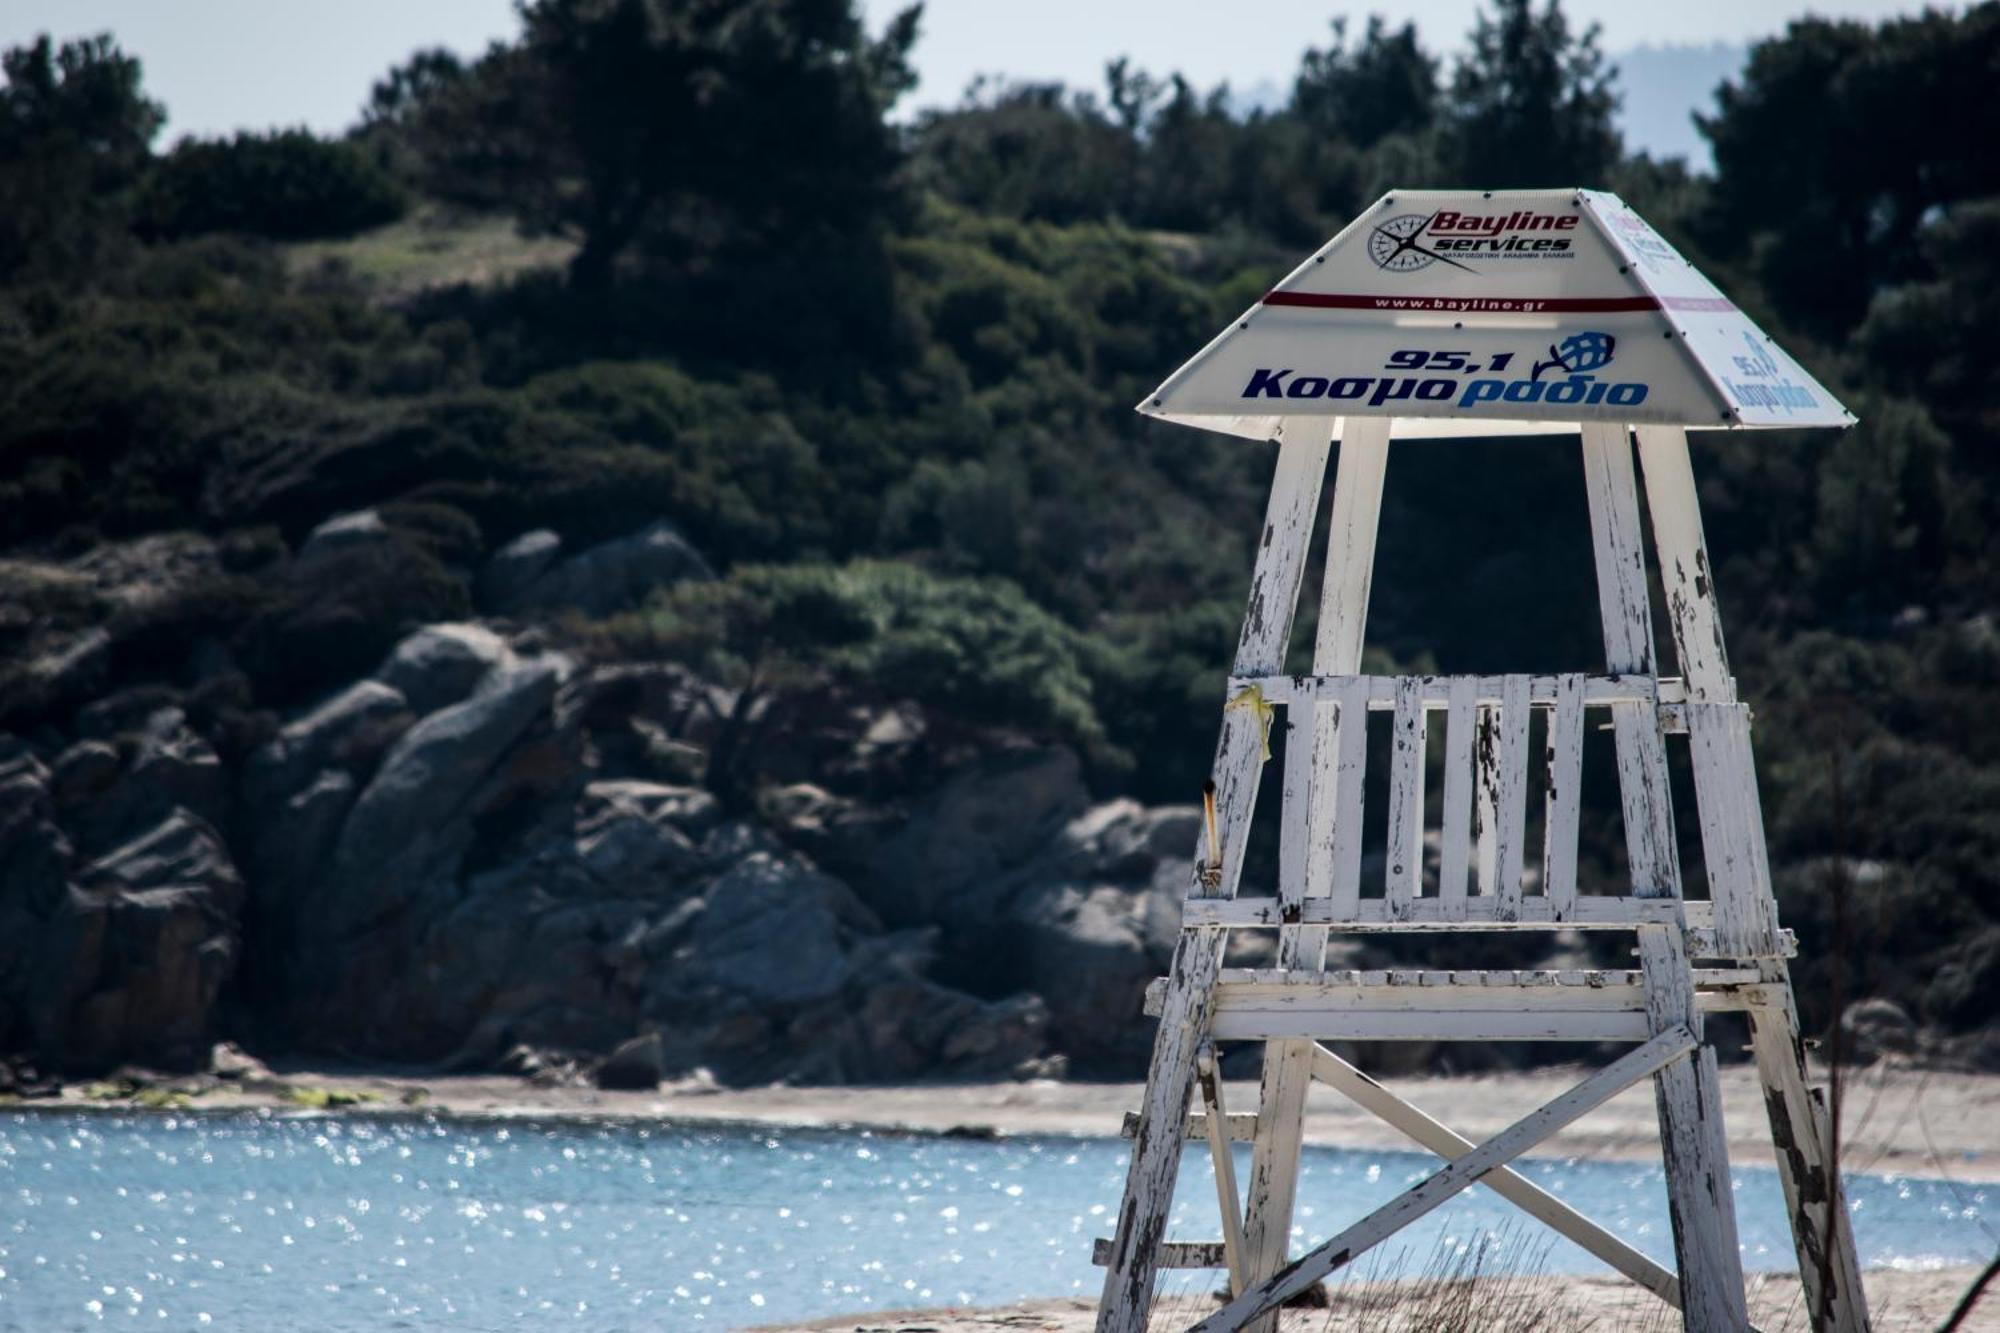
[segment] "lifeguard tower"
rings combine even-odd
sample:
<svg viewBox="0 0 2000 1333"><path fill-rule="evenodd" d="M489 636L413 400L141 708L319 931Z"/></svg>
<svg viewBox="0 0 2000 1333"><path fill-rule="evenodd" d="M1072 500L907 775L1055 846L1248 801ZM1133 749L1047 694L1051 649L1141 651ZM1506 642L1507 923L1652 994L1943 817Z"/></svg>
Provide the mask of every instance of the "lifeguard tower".
<svg viewBox="0 0 2000 1333"><path fill-rule="evenodd" d="M1197 851L1172 971L1148 996L1160 1023L1115 1236L1097 1246L1106 1273L1098 1333L1146 1329L1159 1268L1224 1268L1233 1297L1197 1330L1271 1329L1279 1305L1474 1183L1484 1183L1680 1310L1689 1331L1749 1328L1708 1012L1747 1013L1813 1328L1858 1333L1869 1323L1822 1100L1810 1087L1770 880L1745 707L1728 668L1685 432L1844 426L1855 419L1643 220L1611 194L1569 191L1392 192L1311 257L1161 385L1140 412L1280 446L1215 759L1208 835ZM1580 433L1605 647L1601 673L1388 677L1359 674L1380 500L1391 441L1404 438ZM1632 1042L1632 1050L1493 1138L1475 1145L1388 1092L1322 1044L1356 1040ZM1677 1267L1671 1272L1508 1168L1510 1161L1647 1076L1655 1082ZM1324 1081L1445 1160L1435 1174L1298 1258L1288 1254L1306 1089ZM1330 932L1616 931L1633 939L1636 968L1568 971L1327 971ZM1608 724L1614 743L1630 882L1579 889L1577 845L1585 728ZM1270 896L1237 896L1245 846L1273 727L1285 734L1278 880ZM1311 675L1283 674L1293 618L1333 442L1340 446ZM1221 1240L1178 1244L1164 1235L1185 1140L1206 1141L1219 1185ZM1689 748L1707 896L1685 894L1671 808L1669 745ZM1371 714L1389 730L1384 869L1364 882L1363 829ZM1264 1043L1260 1105L1237 1115L1224 1107L1214 1048L1227 1041ZM1639 510L1641 477L1680 676L1664 676L1657 661ZM1275 969L1224 969L1225 941L1239 929L1277 932ZM1427 856L1427 750L1435 719L1443 748L1434 881ZM1230 1144L1253 1142L1247 1200L1239 1197Z"/></svg>

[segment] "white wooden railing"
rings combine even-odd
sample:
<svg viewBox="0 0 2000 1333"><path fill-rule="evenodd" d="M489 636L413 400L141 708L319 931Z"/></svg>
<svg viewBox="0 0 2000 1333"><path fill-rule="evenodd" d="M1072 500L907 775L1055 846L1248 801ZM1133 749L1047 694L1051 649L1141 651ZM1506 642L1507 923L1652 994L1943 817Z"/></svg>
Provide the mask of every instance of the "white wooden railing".
<svg viewBox="0 0 2000 1333"><path fill-rule="evenodd" d="M1685 731L1686 696L1681 681L1647 676L1568 674L1435 676L1269 676L1231 680L1230 699L1268 708L1289 726L1282 825L1287 845L1277 898L1191 899L1185 908L1187 925L1455 928L1506 927L1628 928L1651 923L1704 927L1712 916L1710 904L1666 896L1578 894L1577 856L1583 745L1589 714L1625 708L1645 714L1654 733ZM1363 896L1363 828L1369 712L1393 714L1382 896ZM1445 715L1437 892L1425 894L1426 754L1431 713ZM1538 876L1527 875L1530 790L1540 790L1544 802ZM1531 715L1545 714L1543 751L1530 754Z"/></svg>

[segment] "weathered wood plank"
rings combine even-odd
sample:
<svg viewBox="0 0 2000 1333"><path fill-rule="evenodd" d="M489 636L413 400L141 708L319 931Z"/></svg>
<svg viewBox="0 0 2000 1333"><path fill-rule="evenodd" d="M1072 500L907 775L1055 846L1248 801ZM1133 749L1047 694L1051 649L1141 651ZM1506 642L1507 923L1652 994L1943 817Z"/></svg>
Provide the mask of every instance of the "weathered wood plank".
<svg viewBox="0 0 2000 1333"><path fill-rule="evenodd" d="M1285 732L1277 897L1284 907L1295 907L1307 897L1313 833L1311 815L1316 733L1314 701L1306 700L1293 703L1284 710ZM1299 927L1286 927L1279 948L1289 954L1301 948Z"/></svg>
<svg viewBox="0 0 2000 1333"><path fill-rule="evenodd" d="M1372 711L1393 712L1403 677L1343 674L1287 675L1235 675L1230 678L1227 693L1231 696L1254 684L1271 703L1282 705L1303 698L1325 699L1359 681L1367 685L1363 703ZM1678 707L1685 702L1682 681L1672 677L1656 679L1648 674L1584 675L1584 703L1594 709L1616 704L1655 701L1662 707ZM1494 707L1502 703L1505 675L1443 676L1421 675L1419 694L1427 710L1447 708L1455 682L1471 680L1476 706ZM1561 674L1529 676L1529 702L1541 707L1555 703Z"/></svg>
<svg viewBox="0 0 2000 1333"><path fill-rule="evenodd" d="M1338 899L1307 901L1297 906L1295 924L1340 926L1348 929L1393 928L1400 925L1412 929L1528 929L1562 927L1585 929L1628 929L1641 924L1687 923L1696 928L1706 928L1713 917L1712 903L1699 901L1591 895L1578 897L1569 909L1559 912L1551 899L1537 897L1524 899L1503 917L1496 901L1473 899L1449 908L1439 899L1420 899L1408 905L1403 917L1392 917L1382 899L1360 901L1344 914ZM1183 905L1184 926L1272 927L1284 925L1287 910L1271 897L1228 900L1190 900Z"/></svg>
<svg viewBox="0 0 2000 1333"><path fill-rule="evenodd" d="M1473 859L1477 892L1483 899L1497 899L1498 857L1497 819L1500 797L1499 704L1481 705L1477 710L1474 743Z"/></svg>
<svg viewBox="0 0 2000 1333"><path fill-rule="evenodd" d="M1674 1274L1512 1169L1503 1166L1484 1178L1483 1184L1671 1305L1679 1306L1679 1289ZM1314 1046L1313 1075L1424 1148L1449 1160L1457 1160L1477 1146L1322 1046Z"/></svg>
<svg viewBox="0 0 2000 1333"><path fill-rule="evenodd" d="M1402 969L1383 971L1345 969L1310 972L1273 968L1224 968L1218 975L1218 992L1249 986L1315 989L1368 986L1473 986L1485 988L1549 986L1595 988L1611 985L1641 986L1644 972L1635 968L1479 969L1423 970ZM1764 984L1759 964L1692 968L1691 976L1697 987L1732 986L1761 988Z"/></svg>
<svg viewBox="0 0 2000 1333"><path fill-rule="evenodd" d="M1657 672L1631 450L1627 427L1587 423L1582 429L1583 453L1608 671L1635 678L1640 686ZM1630 876L1639 896L1681 897L1679 866L1674 840L1668 771L1656 702L1650 697L1612 707Z"/></svg>
<svg viewBox="0 0 2000 1333"><path fill-rule="evenodd" d="M1558 918L1573 912L1577 903L1578 845L1584 724L1582 677L1573 673L1558 677L1557 698L1549 716L1545 767L1547 796L1544 829L1543 879L1544 895Z"/></svg>
<svg viewBox="0 0 2000 1333"><path fill-rule="evenodd" d="M1747 705L1729 703L1698 703L1688 705L1690 749L1707 878L1714 907L1717 944L1730 957L1768 956L1774 952L1778 925L1751 745Z"/></svg>
<svg viewBox="0 0 2000 1333"><path fill-rule="evenodd" d="M1680 669L1691 701L1734 702L1734 695L1699 510L1697 494L1684 427L1639 426L1635 432L1657 551L1668 619Z"/></svg>
<svg viewBox="0 0 2000 1333"><path fill-rule="evenodd" d="M1746 1304L1714 1049L1700 1045L1693 1059L1662 1068L1654 1078L1685 1326L1691 1333L1721 1333L1747 1326ZM1681 933L1670 927L1643 927L1637 934L1649 1026L1657 1033L1680 1032L1701 1041L1701 1011Z"/></svg>
<svg viewBox="0 0 2000 1333"><path fill-rule="evenodd" d="M1195 1049L1205 1027L1227 931L1213 927L1184 932L1176 947L1149 1069L1139 1131L1134 1144L1096 1324L1097 1333L1143 1333L1149 1319L1155 1274L1177 1180L1193 1085ZM1236 657L1235 675L1273 676L1282 670L1330 447L1330 422L1326 429L1302 429L1281 446ZM1213 772L1224 844L1223 873L1212 887L1204 883L1202 851L1197 847L1190 869L1191 897L1233 897L1240 876L1248 823L1263 765L1261 726L1249 710L1225 710Z"/></svg>
<svg viewBox="0 0 2000 1333"><path fill-rule="evenodd" d="M1160 1269L1204 1269L1219 1270L1227 1267L1224 1246L1221 1242L1162 1242L1159 1247L1155 1266ZM1093 1241L1092 1263L1098 1266L1109 1266L1114 1249L1114 1241L1106 1238L1098 1238Z"/></svg>
<svg viewBox="0 0 2000 1333"><path fill-rule="evenodd" d="M1337 764L1335 782L1335 812L1332 826L1330 920L1351 919L1359 911L1367 744L1367 711L1365 703L1366 683L1353 683L1345 692L1335 695L1338 714Z"/></svg>
<svg viewBox="0 0 2000 1333"><path fill-rule="evenodd" d="M1347 423L1338 456L1313 666L1315 673L1358 673L1374 562L1376 531L1389 446L1387 419ZM1258 1132L1253 1147L1242 1260L1252 1276L1273 1272L1287 1258L1298 1171L1305 1099L1310 1083L1310 1043L1270 1042L1260 1078ZM1349 882L1358 882L1358 839L1365 750L1343 745L1336 703L1303 710L1301 721L1311 718L1312 763L1302 787L1303 808L1289 807L1280 839L1302 844L1290 872L1304 877L1296 893L1299 900L1328 901L1347 847L1335 848L1336 828L1348 822L1344 801L1352 801L1356 867ZM1323 964L1328 929L1293 925L1280 929L1279 958L1283 966L1316 969ZM1366 705L1352 708L1349 743L1365 740ZM1274 1319L1247 1333L1275 1333Z"/></svg>
<svg viewBox="0 0 2000 1333"><path fill-rule="evenodd" d="M1254 1113L1230 1113L1227 1117L1225 1131L1232 1142L1250 1142L1254 1139L1258 1116ZM1188 1141L1206 1141L1208 1136L1208 1124L1204 1113L1196 1113L1190 1116L1187 1134ZM1126 1112L1121 1125L1120 1136L1128 1140L1136 1138L1140 1117L1136 1112Z"/></svg>
<svg viewBox="0 0 2000 1333"><path fill-rule="evenodd" d="M1825 1103L1810 1082L1787 970L1782 961L1760 963L1768 1002L1750 1008L1752 1045L1759 1068L1802 1280L1807 1323L1813 1328L1838 1333L1867 1333L1869 1317L1849 1212L1844 1202Z"/></svg>
<svg viewBox="0 0 2000 1333"><path fill-rule="evenodd" d="M1678 1061L1697 1045L1692 1031L1682 1028L1659 1035L1597 1072L1549 1104L1533 1112L1239 1296L1191 1329L1190 1333L1223 1333L1243 1327L1253 1316L1278 1306L1557 1132L1647 1075ZM1747 1321L1739 1319L1734 1328L1740 1330Z"/></svg>
<svg viewBox="0 0 2000 1333"><path fill-rule="evenodd" d="M1440 823L1440 900L1447 904L1447 916L1453 905L1462 905L1467 896L1470 861L1474 738L1477 677L1458 676L1450 678L1445 737L1444 782Z"/></svg>
<svg viewBox="0 0 2000 1333"><path fill-rule="evenodd" d="M1401 682L1393 724L1385 872L1385 899L1392 919L1404 916L1421 887L1423 851L1422 841L1424 809L1425 717L1419 692L1419 677L1405 677Z"/></svg>
<svg viewBox="0 0 2000 1333"><path fill-rule="evenodd" d="M1224 1250L1232 1294L1239 1294L1247 1282L1247 1257L1233 1151L1227 1131L1227 1115L1222 1084L1212 1042L1204 1042L1197 1056L1197 1079L1205 1110L1205 1121L1223 1236Z"/></svg>
<svg viewBox="0 0 2000 1333"><path fill-rule="evenodd" d="M1518 909L1522 897L1526 834L1526 804L1529 757L1530 708L1527 675L1510 675L1504 678L1503 698L1498 717L1498 786L1496 794L1496 893L1503 915Z"/></svg>

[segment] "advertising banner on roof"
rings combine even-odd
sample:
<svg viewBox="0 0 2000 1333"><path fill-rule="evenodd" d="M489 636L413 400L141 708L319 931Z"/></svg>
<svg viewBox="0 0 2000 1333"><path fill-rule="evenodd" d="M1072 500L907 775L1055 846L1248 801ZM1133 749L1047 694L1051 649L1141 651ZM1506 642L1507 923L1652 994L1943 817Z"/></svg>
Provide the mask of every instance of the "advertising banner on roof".
<svg viewBox="0 0 2000 1333"><path fill-rule="evenodd" d="M1139 405L1146 414L1260 439L1280 435L1287 417L1391 416L1400 435L1549 433L1596 421L1720 428L1847 425L1854 418L1649 226L1612 194L1565 191L1391 193L1278 285Z"/></svg>

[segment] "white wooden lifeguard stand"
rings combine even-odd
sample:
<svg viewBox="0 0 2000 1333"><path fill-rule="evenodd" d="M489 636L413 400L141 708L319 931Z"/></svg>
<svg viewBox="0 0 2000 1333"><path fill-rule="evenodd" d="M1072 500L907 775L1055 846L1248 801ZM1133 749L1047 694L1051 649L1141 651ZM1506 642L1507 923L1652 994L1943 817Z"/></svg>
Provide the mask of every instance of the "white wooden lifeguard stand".
<svg viewBox="0 0 2000 1333"><path fill-rule="evenodd" d="M1809 1085L1787 968L1793 938L1776 921L1745 707L1729 672L1686 441L1688 429L1840 427L1855 419L1615 195L1568 191L1392 192L1310 258L1140 404L1145 414L1281 445L1212 774L1215 817L1197 855L1171 973L1148 996L1160 1020L1115 1237L1096 1247L1107 1270L1098 1333L1138 1333L1147 1326L1157 1269L1226 1268L1233 1298L1196 1329L1272 1328L1278 1305L1478 1181L1680 1309L1690 1331L1748 1328L1714 1049L1704 1042L1704 1013L1747 1012L1813 1327L1859 1333L1869 1322L1821 1096ZM1580 433L1607 660L1602 674L1383 677L1359 674L1385 463L1394 438ZM1400 1100L1320 1043L1337 1040L1630 1041L1634 1049L1490 1140L1477 1146ZM1655 1082L1678 1271L1667 1270L1507 1167L1512 1160L1649 1074ZM1296 1260L1288 1254L1306 1089L1322 1080L1446 1160L1435 1174ZM1326 971L1329 932L1616 931L1635 937L1636 969L1563 971ZM1614 737L1630 882L1603 893L1578 891L1577 839L1584 728L1606 714ZM1273 716L1285 729L1279 871L1274 896L1236 896ZM1288 643L1332 441L1340 442L1312 675L1284 675ZM1164 1234L1185 1139L1206 1140L1217 1175L1222 1241L1171 1243ZM1384 875L1363 886L1363 800L1370 711L1391 715ZM1708 897L1685 896L1671 812L1668 745L1689 746ZM1642 544L1634 434L1680 677L1659 674ZM1215 1061L1216 1041L1264 1043L1260 1106L1228 1114ZM1436 886L1425 868L1427 714L1444 715ZM1276 930L1275 970L1224 969L1230 931ZM1239 1200L1230 1143L1253 1142L1247 1202ZM1527 848L1530 789L1540 790L1539 875ZM1530 753L1531 714L1540 712L1543 753Z"/></svg>

